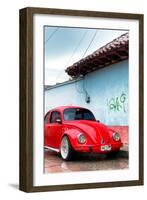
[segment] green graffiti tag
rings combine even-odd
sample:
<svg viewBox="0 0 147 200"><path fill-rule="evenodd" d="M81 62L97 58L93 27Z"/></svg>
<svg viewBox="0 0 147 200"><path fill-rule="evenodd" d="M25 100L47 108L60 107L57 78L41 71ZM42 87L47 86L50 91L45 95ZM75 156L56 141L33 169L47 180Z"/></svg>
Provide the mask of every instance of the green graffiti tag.
<svg viewBox="0 0 147 200"><path fill-rule="evenodd" d="M127 95L124 93L123 92L120 96L114 97L109 100L107 100L108 109L111 111L116 111L114 112L121 111L126 112L126 105L125 104L127 99Z"/></svg>

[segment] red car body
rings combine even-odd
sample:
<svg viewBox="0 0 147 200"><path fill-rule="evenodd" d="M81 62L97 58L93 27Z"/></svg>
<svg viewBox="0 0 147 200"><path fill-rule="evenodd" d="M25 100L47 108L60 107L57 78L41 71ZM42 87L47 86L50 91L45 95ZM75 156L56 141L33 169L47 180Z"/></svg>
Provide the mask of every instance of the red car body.
<svg viewBox="0 0 147 200"><path fill-rule="evenodd" d="M118 151L122 145L121 139L118 133L110 129L105 125L97 121L96 120L92 113L92 112L87 109L76 106L62 106L51 110L47 113L45 117L44 128L44 145L45 147L58 152L61 152L61 146L63 137L67 137L66 138L72 149L73 150L77 152L85 152L106 153L114 151ZM83 118L81 117L83 113L86 115ZM80 115L80 118L76 118L77 116L79 117ZM72 117L69 116L71 115ZM73 118L74 115L74 120ZM62 154L61 155L63 158Z"/></svg>

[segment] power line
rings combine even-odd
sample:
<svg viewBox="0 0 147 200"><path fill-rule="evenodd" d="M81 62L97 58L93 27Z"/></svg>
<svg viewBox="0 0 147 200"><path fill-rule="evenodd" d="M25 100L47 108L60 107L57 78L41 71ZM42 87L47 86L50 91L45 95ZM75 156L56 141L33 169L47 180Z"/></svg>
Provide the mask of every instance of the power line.
<svg viewBox="0 0 147 200"><path fill-rule="evenodd" d="M86 35L88 31L85 31L85 32L80 40L78 44L75 48L72 54L67 62L65 66L67 66L70 61L73 57L75 53L81 44Z"/></svg>
<svg viewBox="0 0 147 200"><path fill-rule="evenodd" d="M52 38L54 34L58 31L59 27L57 27L48 38L45 42L45 44Z"/></svg>
<svg viewBox="0 0 147 200"><path fill-rule="evenodd" d="M83 58L86 54L88 50L95 38L98 30L96 30L89 44L82 57Z"/></svg>
<svg viewBox="0 0 147 200"><path fill-rule="evenodd" d="M82 87L83 91L79 91L76 84L78 82L75 82L75 86L76 90L80 93L85 93L86 97L88 96L88 93L85 87L84 82L85 78L84 80L85 77L83 77L83 86L82 84L83 89ZM86 54L88 50L95 38L98 30L96 30L89 44L82 57L83 58ZM79 69L79 75L80 73L80 67Z"/></svg>
<svg viewBox="0 0 147 200"><path fill-rule="evenodd" d="M73 51L73 52L65 65L67 67L69 63L73 57L79 47L84 39L88 31L89 30L85 31L77 45ZM59 72L59 73L56 78L56 80L61 76L63 72Z"/></svg>

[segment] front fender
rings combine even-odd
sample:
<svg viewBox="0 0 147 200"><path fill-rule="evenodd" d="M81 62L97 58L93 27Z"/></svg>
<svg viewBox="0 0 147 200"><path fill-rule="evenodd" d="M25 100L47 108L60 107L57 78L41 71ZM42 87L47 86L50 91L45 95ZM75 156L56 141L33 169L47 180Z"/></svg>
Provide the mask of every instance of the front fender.
<svg viewBox="0 0 147 200"><path fill-rule="evenodd" d="M80 133L82 133L86 135L87 140L85 144L91 144L91 141L89 137L87 137L87 135L81 131L77 129L70 129L66 131L63 133L63 137L65 135L69 138L71 145L73 148L74 149L75 149L80 146L82 145L80 143L79 145L78 139L78 135L79 137ZM84 147L84 144L83 145Z"/></svg>

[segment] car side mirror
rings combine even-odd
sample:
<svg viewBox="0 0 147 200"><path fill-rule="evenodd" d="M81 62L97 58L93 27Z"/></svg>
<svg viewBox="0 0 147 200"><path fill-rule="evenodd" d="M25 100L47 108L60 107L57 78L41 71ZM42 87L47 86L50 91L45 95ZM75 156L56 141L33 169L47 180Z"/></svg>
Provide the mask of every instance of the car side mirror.
<svg viewBox="0 0 147 200"><path fill-rule="evenodd" d="M57 123L62 124L62 122L60 118L57 118L56 121Z"/></svg>

